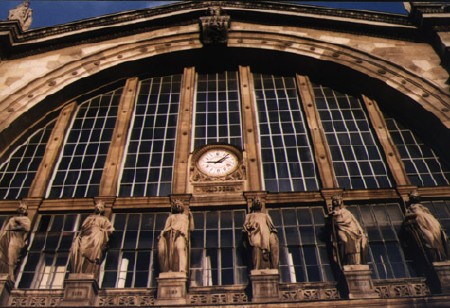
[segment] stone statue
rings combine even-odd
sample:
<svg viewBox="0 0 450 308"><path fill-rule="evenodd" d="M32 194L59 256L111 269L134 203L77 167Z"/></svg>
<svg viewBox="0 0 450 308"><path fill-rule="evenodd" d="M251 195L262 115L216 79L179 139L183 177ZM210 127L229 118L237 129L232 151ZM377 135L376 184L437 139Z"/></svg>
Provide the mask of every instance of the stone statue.
<svg viewBox="0 0 450 308"><path fill-rule="evenodd" d="M421 201L420 196L416 190L408 194L409 199L407 203L407 207L405 215L404 227L405 229L419 249L423 252L429 263L440 261L444 261L448 259L447 237L442 229L439 222L428 209L420 203Z"/></svg>
<svg viewBox="0 0 450 308"><path fill-rule="evenodd" d="M21 201L17 210L17 215L10 218L3 229L0 233L0 273L5 273L9 274L11 280L15 282L15 277L14 272L16 266L19 262L21 250L26 246L28 232L30 231L31 223L30 219L27 216L27 204L23 201Z"/></svg>
<svg viewBox="0 0 450 308"><path fill-rule="evenodd" d="M110 235L113 233L114 229L108 218L104 217L104 201L96 201L94 214L89 215L84 221L78 234L73 241L69 256L69 261L71 265L72 273L76 273L93 274L97 278L99 271L100 264L104 255Z"/></svg>
<svg viewBox="0 0 450 308"><path fill-rule="evenodd" d="M262 269L278 269L279 263L279 242L276 229L269 215L261 212L262 208L261 200L255 197L252 201L252 205L250 209L251 213L247 214L244 222L243 231L246 236L246 241L243 242L251 245L253 269L257 270Z"/></svg>
<svg viewBox="0 0 450 308"><path fill-rule="evenodd" d="M9 20L18 20L21 26L22 30L27 31L29 28L31 24L32 20L32 9L28 6L30 6L30 1L28 0L24 0L24 2L19 5L15 8L9 11L8 21Z"/></svg>
<svg viewBox="0 0 450 308"><path fill-rule="evenodd" d="M193 217L189 210L185 209L183 202L178 199L176 199L171 202L171 213L167 219L164 228L161 233L158 240L158 256L161 272L188 272L188 263L190 231L194 230L194 224Z"/></svg>
<svg viewBox="0 0 450 308"><path fill-rule="evenodd" d="M368 249L368 238L366 234L359 223L350 211L346 209L341 196L332 196L332 207L333 209L330 214L333 220L333 224L336 234L339 246L338 251L342 265L359 265L367 263Z"/></svg>

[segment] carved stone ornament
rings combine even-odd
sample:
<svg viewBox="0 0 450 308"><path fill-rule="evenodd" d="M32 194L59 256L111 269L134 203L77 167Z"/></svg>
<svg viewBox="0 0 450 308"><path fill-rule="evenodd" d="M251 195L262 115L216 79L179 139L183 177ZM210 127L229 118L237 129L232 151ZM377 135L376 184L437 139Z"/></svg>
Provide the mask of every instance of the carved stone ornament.
<svg viewBox="0 0 450 308"><path fill-rule="evenodd" d="M15 281L15 269L19 262L22 250L26 246L28 234L29 230L30 232L31 222L27 215L27 205L25 202L21 201L17 210L17 214L9 219L5 226L0 233L0 273L8 274L10 280Z"/></svg>
<svg viewBox="0 0 450 308"><path fill-rule="evenodd" d="M188 208L185 207L182 201L178 199L173 199L171 206L171 213L167 219L163 230L162 230L158 240L158 258L161 272L181 272L187 275L188 269L188 255L190 233L194 228L194 224L193 217Z"/></svg>
<svg viewBox="0 0 450 308"><path fill-rule="evenodd" d="M9 11L8 20L18 20L23 31L27 31L29 28L31 24L32 20L32 9L28 6L30 6L30 1L28 0L24 0L23 3L22 3L15 8Z"/></svg>
<svg viewBox="0 0 450 308"><path fill-rule="evenodd" d="M228 39L228 29L230 25L230 16L223 14L223 11L220 7L217 6L208 8L208 14L211 16L200 17L201 33L201 40L204 45L215 45L226 44Z"/></svg>
<svg viewBox="0 0 450 308"><path fill-rule="evenodd" d="M191 173L190 177L192 182L231 181L243 181L245 177L245 168L243 162L243 156L241 151L233 146L218 144L216 145L207 145L195 151L192 156Z"/></svg>
<svg viewBox="0 0 450 308"><path fill-rule="evenodd" d="M408 235L408 243L412 250L416 252L415 255L421 265L424 263L431 267L433 262L439 262L448 260L448 256L447 237L439 222L427 208L421 204L420 196L416 190L408 194L407 206L405 216L405 220L403 226Z"/></svg>
<svg viewBox="0 0 450 308"><path fill-rule="evenodd" d="M329 214L332 219L333 230L335 239L334 244L334 252L337 257L339 257L338 262L342 265L359 265L367 263L368 251L368 238L366 234L359 223L350 211L346 209L341 196L337 195L332 197L332 210Z"/></svg>
<svg viewBox="0 0 450 308"><path fill-rule="evenodd" d="M261 212L262 208L262 204L260 199L256 197L252 200L251 213L247 214L244 222L243 231L246 236L244 244L251 250L252 260L254 270L270 269L274 269L278 270L279 262L279 242L276 229L269 215Z"/></svg>
<svg viewBox="0 0 450 308"><path fill-rule="evenodd" d="M97 279L99 272L100 264L102 260L111 234L113 233L114 229L108 218L104 217L104 205L103 201L98 201L95 206L95 212L87 217L83 223L79 234L74 238L69 255L69 261L71 265L72 273L81 274L93 274Z"/></svg>

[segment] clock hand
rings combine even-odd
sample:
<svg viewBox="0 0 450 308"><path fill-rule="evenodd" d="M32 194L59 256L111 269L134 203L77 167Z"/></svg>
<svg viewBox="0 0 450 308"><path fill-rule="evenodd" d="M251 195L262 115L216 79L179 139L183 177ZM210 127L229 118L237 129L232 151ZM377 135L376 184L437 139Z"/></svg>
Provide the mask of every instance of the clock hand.
<svg viewBox="0 0 450 308"><path fill-rule="evenodd" d="M228 154L224 156L224 157L217 161L217 163L221 163L230 155Z"/></svg>
<svg viewBox="0 0 450 308"><path fill-rule="evenodd" d="M207 163L215 163L213 164L221 163L230 155L228 154L226 155L220 159L216 161L207 161Z"/></svg>

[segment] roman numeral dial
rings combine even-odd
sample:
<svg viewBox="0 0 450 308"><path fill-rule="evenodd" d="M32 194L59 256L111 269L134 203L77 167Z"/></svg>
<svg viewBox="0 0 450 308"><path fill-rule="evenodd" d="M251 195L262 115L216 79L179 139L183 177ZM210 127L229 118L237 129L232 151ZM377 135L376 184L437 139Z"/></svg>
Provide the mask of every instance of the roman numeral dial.
<svg viewBox="0 0 450 308"><path fill-rule="evenodd" d="M200 171L212 177L222 177L227 175L235 171L238 166L238 159L235 153L226 149L218 148L212 148L203 153L198 160L197 165Z"/></svg>

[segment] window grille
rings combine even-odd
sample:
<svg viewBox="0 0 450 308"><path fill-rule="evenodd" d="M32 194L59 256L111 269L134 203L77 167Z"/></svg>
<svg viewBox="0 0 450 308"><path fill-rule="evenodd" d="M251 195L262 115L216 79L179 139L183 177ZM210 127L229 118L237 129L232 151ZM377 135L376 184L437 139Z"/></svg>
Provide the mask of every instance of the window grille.
<svg viewBox="0 0 450 308"><path fill-rule="evenodd" d="M45 153L45 148L53 128L56 121L54 120L45 125L45 127L38 129L23 144L16 148L10 156L0 167L0 199L21 199L27 196L30 187Z"/></svg>
<svg viewBox="0 0 450 308"><path fill-rule="evenodd" d="M119 101L123 88L104 94L95 97L82 103L79 107L77 114L73 122L64 145L62 156L61 156L48 193L47 198L54 198L93 197L98 196L100 182L103 170L116 121Z"/></svg>
<svg viewBox="0 0 450 308"><path fill-rule="evenodd" d="M219 211L193 212L195 228L191 235L190 276L190 286L194 287L220 285L243 284L247 284L247 267L244 263L244 255L242 239L242 233L245 216L245 210L232 210L228 211Z"/></svg>
<svg viewBox="0 0 450 308"><path fill-rule="evenodd" d="M373 279L381 279L404 278L415 277L416 273L413 268L412 261L405 258L399 237L400 232L404 219L404 214L398 203L388 203L386 204L370 204L358 206L347 206L348 210L352 212L355 217L366 231L369 239L369 258L368 262L372 272Z"/></svg>
<svg viewBox="0 0 450 308"><path fill-rule="evenodd" d="M259 130L265 189L274 192L299 191L312 191L320 189L315 164L312 153L312 149L304 119L294 77L279 77L268 75L254 74L256 99L259 123Z"/></svg>
<svg viewBox="0 0 450 308"><path fill-rule="evenodd" d="M281 281L290 283L305 282L334 281L334 279L327 251L326 242L329 238L325 225L325 215L322 207L318 207L274 208L269 209L268 213L271 217L277 229L280 245L280 271Z"/></svg>
<svg viewBox="0 0 450 308"><path fill-rule="evenodd" d="M79 229L81 224L88 214L62 214L46 215L39 215L37 221L30 237L28 251L18 278L19 283L18 288L41 289L62 289L64 280L68 274L67 270L69 251L76 233Z"/></svg>
<svg viewBox="0 0 450 308"><path fill-rule="evenodd" d="M380 149L365 112L359 99L349 95L340 93L330 88L319 85L313 85L316 104L325 134L330 148L334 170L338 183L339 187L347 189L362 189L385 188L392 187L393 185L389 172Z"/></svg>
<svg viewBox="0 0 450 308"><path fill-rule="evenodd" d="M125 288L156 287L156 282L155 278L158 274L158 267L156 266L157 254L157 239L165 225L169 213L133 213L125 214L120 213L114 215L113 222L115 230L110 239L109 246L105 261L102 267L100 277L100 283L103 288Z"/></svg>
<svg viewBox="0 0 450 308"><path fill-rule="evenodd" d="M145 196L166 196L170 194L175 153L175 144L181 84L181 75L149 78L140 82L132 127L130 133L125 162L120 180L119 195L136 197Z"/></svg>
<svg viewBox="0 0 450 308"><path fill-rule="evenodd" d="M194 146L197 148L205 144L218 143L230 144L242 149L242 134L241 130L242 126L238 72L227 72L214 74L197 74L197 85L194 122Z"/></svg>
<svg viewBox="0 0 450 308"><path fill-rule="evenodd" d="M398 149L403 162L405 166L405 170L408 177L412 184L418 186L427 186L450 185L450 168L448 164L435 154L432 148L423 143L419 137L412 131L402 126L399 122L392 118L386 118L386 122L391 136Z"/></svg>

